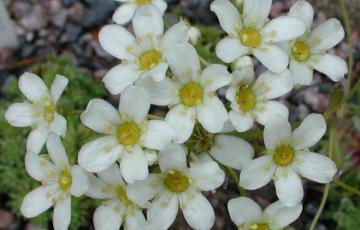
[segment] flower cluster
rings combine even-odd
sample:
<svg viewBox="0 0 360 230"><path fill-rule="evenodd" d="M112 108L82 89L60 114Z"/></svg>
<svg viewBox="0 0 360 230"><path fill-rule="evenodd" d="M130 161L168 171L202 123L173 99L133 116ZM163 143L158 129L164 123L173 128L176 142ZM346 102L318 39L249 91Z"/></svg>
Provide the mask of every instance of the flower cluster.
<svg viewBox="0 0 360 230"><path fill-rule="evenodd" d="M57 75L49 91L39 76L27 72L20 77L19 88L29 101L12 104L5 115L9 123L18 127L32 126L33 130L29 135L25 160L27 173L43 185L27 194L20 209L25 217L34 217L54 205L53 225L55 229L67 229L70 222L71 196L80 196L84 194L90 198L103 200L93 216L95 229L119 229L122 225L127 229L169 229L180 208L187 222L193 229L211 229L215 220L214 209L201 191L214 191L223 184L225 177L223 169L227 167L241 171L239 186L248 190L254 190L264 186L273 179L278 200L263 211L255 202L245 196L229 200L228 207L230 217L239 229L266 230L286 227L299 217L302 211L303 186L300 176L322 184L330 182L338 170L333 161L322 154L311 152L310 148L316 144L326 132L326 122L321 114L309 114L294 131L288 121L289 111L285 105L275 99L285 95L298 85L310 85L314 69L326 75L333 81L341 81L347 72L345 60L326 52L340 42L345 35L339 20L331 19L312 29L314 9L306 1L298 0L291 8L287 15L270 20L269 16L272 0L244 0L241 14L229 0L214 0L209 8L217 15L221 28L228 34L216 46L216 55L225 63L233 64L233 71L229 72L228 66L221 64L202 65L196 50L191 44L196 42L200 35L198 30L181 21L164 31L163 14L167 6L163 0L126 0L116 11L113 17L115 24L103 27L99 34L99 41L104 50L122 62L107 73L103 79L105 86L111 94L120 95L118 110L103 99L92 99L81 116L82 123L102 136L87 143L79 151L78 164L71 167L60 138L66 134L66 119L56 112L56 103L68 83L65 77ZM255 152L251 144L233 134L253 128L255 120L264 130L265 151L255 158ZM164 117L157 117L149 114L151 105L167 107L168 111ZM256 77L252 60L253 55L267 70ZM121 25L131 21L134 35ZM45 142L49 157L40 153Z"/></svg>

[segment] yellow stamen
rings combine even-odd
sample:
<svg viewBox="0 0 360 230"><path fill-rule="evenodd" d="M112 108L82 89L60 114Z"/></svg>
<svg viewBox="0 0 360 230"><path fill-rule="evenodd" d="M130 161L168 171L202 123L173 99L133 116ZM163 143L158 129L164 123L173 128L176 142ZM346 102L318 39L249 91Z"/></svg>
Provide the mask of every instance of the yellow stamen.
<svg viewBox="0 0 360 230"><path fill-rule="evenodd" d="M295 155L295 151L291 146L287 145L280 145L280 146L276 148L275 153L273 157L274 162L278 165L281 166L286 166L290 164L293 160Z"/></svg>
<svg viewBox="0 0 360 230"><path fill-rule="evenodd" d="M150 2L150 0L136 0L136 4L141 6L142 5L149 4Z"/></svg>
<svg viewBox="0 0 360 230"><path fill-rule="evenodd" d="M258 224L253 224L250 226L250 230L269 230L269 228L267 224L263 224L262 223Z"/></svg>
<svg viewBox="0 0 360 230"><path fill-rule="evenodd" d="M176 171L170 171L167 175L164 181L165 186L171 191L176 193L180 193L186 190L190 184L189 181L188 177L180 172Z"/></svg>
<svg viewBox="0 0 360 230"><path fill-rule="evenodd" d="M139 65L141 70L150 70L152 69L159 64L161 59L161 55L158 51L154 50L152 50L147 52L146 52L141 55L138 60Z"/></svg>
<svg viewBox="0 0 360 230"><path fill-rule="evenodd" d="M127 122L120 125L117 130L117 136L119 143L126 146L130 146L133 145L139 141L141 135L141 131L140 129L135 123L131 122Z"/></svg>
<svg viewBox="0 0 360 230"><path fill-rule="evenodd" d="M252 89L247 85L245 86L239 86L236 96L236 100L241 110L246 113L254 109L256 105L256 97Z"/></svg>
<svg viewBox="0 0 360 230"><path fill-rule="evenodd" d="M72 177L70 173L66 170L64 170L60 172L59 178L58 180L59 186L62 191L66 191L71 187L72 183Z"/></svg>
<svg viewBox="0 0 360 230"><path fill-rule="evenodd" d="M262 38L261 35L257 29L253 28L244 28L240 33L240 40L242 43L244 45L251 48L257 48L261 43Z"/></svg>
<svg viewBox="0 0 360 230"><path fill-rule="evenodd" d="M44 108L44 119L49 122L50 122L54 119L55 107L53 103L49 102Z"/></svg>
<svg viewBox="0 0 360 230"><path fill-rule="evenodd" d="M292 45L291 52L293 57L296 61L301 62L307 61L310 57L311 55L310 48L305 42L301 41L296 41L293 46Z"/></svg>
<svg viewBox="0 0 360 230"><path fill-rule="evenodd" d="M120 186L117 190L117 195L119 200L125 205L127 205L127 206L132 204L132 201L128 198L125 187L124 186Z"/></svg>
<svg viewBox="0 0 360 230"><path fill-rule="evenodd" d="M180 96L181 102L185 105L190 107L194 106L198 103L202 101L203 97L203 91L202 87L199 84L192 82L184 85L180 91Z"/></svg>

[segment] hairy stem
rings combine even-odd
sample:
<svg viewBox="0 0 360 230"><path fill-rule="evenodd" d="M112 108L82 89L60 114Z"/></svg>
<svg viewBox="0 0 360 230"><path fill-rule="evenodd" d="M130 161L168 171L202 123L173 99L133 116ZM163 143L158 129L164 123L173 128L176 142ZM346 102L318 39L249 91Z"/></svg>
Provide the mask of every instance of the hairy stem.
<svg viewBox="0 0 360 230"><path fill-rule="evenodd" d="M354 194L358 196L360 196L360 190L357 189L345 183L338 179L336 179L332 181L334 184L340 187L346 191L352 194Z"/></svg>

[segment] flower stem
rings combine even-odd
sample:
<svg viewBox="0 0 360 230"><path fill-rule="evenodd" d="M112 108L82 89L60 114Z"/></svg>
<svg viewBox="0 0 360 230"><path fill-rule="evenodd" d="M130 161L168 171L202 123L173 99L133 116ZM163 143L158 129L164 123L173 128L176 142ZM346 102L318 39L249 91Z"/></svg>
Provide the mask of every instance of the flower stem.
<svg viewBox="0 0 360 230"><path fill-rule="evenodd" d="M358 196L360 196L360 190L357 189L345 183L338 179L336 179L332 181L334 184L340 187L346 191L352 194L354 194Z"/></svg>
<svg viewBox="0 0 360 230"><path fill-rule="evenodd" d="M236 172L232 168L226 167L225 167L228 172L229 176L230 175L234 182L237 188L241 195L242 196L248 196L247 192L242 188L240 187L239 182L239 178Z"/></svg>
<svg viewBox="0 0 360 230"><path fill-rule="evenodd" d="M206 59L199 55L198 54L200 62L205 66L208 66L210 64Z"/></svg>

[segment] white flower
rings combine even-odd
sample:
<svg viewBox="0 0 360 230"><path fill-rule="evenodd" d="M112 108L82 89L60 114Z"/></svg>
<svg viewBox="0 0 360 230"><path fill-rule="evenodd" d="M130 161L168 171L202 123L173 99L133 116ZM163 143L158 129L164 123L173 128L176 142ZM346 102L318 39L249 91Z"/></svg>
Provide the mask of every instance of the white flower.
<svg viewBox="0 0 360 230"><path fill-rule="evenodd" d="M135 82L140 78L152 77L157 81L164 80L168 67L166 51L174 45L188 42L188 37L187 33L188 27L184 22L180 22L169 28L164 35L164 25L162 17L160 13L154 6L149 5L145 5L138 8L132 21L134 29L135 37L123 27L119 25L108 25L102 28L99 34L99 41L103 49L114 57L121 59L122 63L114 67L107 73L103 79L106 88L113 94L119 94L127 87Z"/></svg>
<svg viewBox="0 0 360 230"><path fill-rule="evenodd" d="M78 165L71 166L64 148L58 135L54 134L50 134L46 142L46 145L49 155L40 155L29 152L25 155L25 164L26 170L31 177L43 184L26 195L21 206L21 213L28 218L32 218L42 213L54 205L53 222L54 230L62 230L67 229L70 223L71 215L71 196L79 197L85 193L89 186L88 174Z"/></svg>
<svg viewBox="0 0 360 230"><path fill-rule="evenodd" d="M215 0L211 5L211 9L217 16L221 26L228 36L219 42L216 48L216 54L221 60L227 63L233 62L240 57L251 53L267 68L273 72L280 73L285 70L288 65L289 59L287 54L279 47L275 43L292 39L301 35L305 32L305 25L300 19L290 16L281 16L275 19L269 21L268 16L271 8L272 0L244 0L243 14L241 15L233 4L227 0Z"/></svg>
<svg viewBox="0 0 360 230"><path fill-rule="evenodd" d="M175 134L170 125L163 121L157 120L148 120L147 117L150 106L148 95L144 89L134 86L130 86L122 93L118 112L110 103L100 99L94 99L90 101L85 112L81 116L81 120L83 124L95 131L106 135L86 144L82 147L79 153L78 160L79 164L86 170L90 172L99 172L108 168L119 159L122 177L130 184L136 180L144 180L148 175L148 161L146 155L148 150L143 147L156 150L160 150L170 143ZM149 154L153 154L151 150Z"/></svg>
<svg viewBox="0 0 360 230"><path fill-rule="evenodd" d="M132 19L137 8L144 5L149 4L150 4L156 7L162 15L163 15L167 8L167 4L166 1L162 0L115 0L121 2L121 6L118 7L115 11L112 18L115 23L122 25L128 23Z"/></svg>
<svg viewBox="0 0 360 230"><path fill-rule="evenodd" d="M276 74L269 71L263 72L255 81L254 76L254 70L252 66L247 66L240 70L233 71L234 80L232 84L226 92L226 97L231 103L231 110L229 113L230 120L238 132L243 132L248 130L253 126L254 120L263 125L264 125L268 118L273 115L282 116L287 119L289 113L287 107L279 102L271 101L271 99L277 98L289 92L292 88L292 83L290 71L286 70L280 74Z"/></svg>
<svg viewBox="0 0 360 230"><path fill-rule="evenodd" d="M22 74L19 80L19 87L21 91L26 97L29 100L22 103L15 103L10 106L6 112L5 115L6 120L13 126L18 127L26 127L31 126L32 130L27 140L27 151L35 153L39 153L44 145L50 132L53 132L64 137L67 129L67 123L65 118L56 112L56 103L62 94L68 83L68 79L65 77L60 75L56 75L54 82L53 81L50 91L40 77L34 74L26 72L27 73Z"/></svg>
<svg viewBox="0 0 360 230"><path fill-rule="evenodd" d="M150 174L146 180L137 182L127 186L128 197L140 204L145 203L154 198L147 211L148 229L153 230L159 230L168 229L175 219L179 208L182 209L183 214L188 224L195 229L210 229L214 222L215 218L214 211L208 200L202 195L200 191L211 191L219 187L224 181L225 175L216 162L211 159L207 154L200 155L197 161L190 163L190 168L187 167L186 150L184 146L172 144L165 149L160 151L159 162L161 173L155 174Z"/></svg>
<svg viewBox="0 0 360 230"><path fill-rule="evenodd" d="M321 183L327 183L331 181L337 170L336 166L332 160L320 154L310 152L308 148L316 144L326 132L326 123L323 117L318 114L310 114L304 120L297 129L292 132L290 124L286 119L280 116L276 116L270 117L265 125L264 134L264 141L267 153L266 155L255 159L248 164L241 172L240 177L240 185L246 189L252 190L257 189L267 184L273 178L275 183L276 193L283 205L288 206L294 206L301 202L303 195L303 189L301 180L298 174L308 179Z"/></svg>
<svg viewBox="0 0 360 230"><path fill-rule="evenodd" d="M166 116L165 120L174 128L176 135L174 142L179 143L183 143L191 136L196 120L208 131L212 133L221 132L225 122L228 118L228 114L223 104L216 94L216 90L227 85L233 80L225 65L213 64L202 70L200 66L199 58L194 48L189 44L173 47L168 53L168 59L171 70L175 76L171 79L165 79L161 82L155 82L150 79L144 79L139 81L138 85L146 89L150 93L151 104L162 106L168 105L172 106Z"/></svg>
<svg viewBox="0 0 360 230"><path fill-rule="evenodd" d="M293 77L294 85L310 85L313 79L313 71L314 69L326 75L333 81L339 81L344 79L344 75L348 73L348 68L346 62L341 58L333 54L327 53L328 50L336 46L344 37L344 31L340 22L334 18L330 19L319 25L311 31L311 27L313 22L313 18L314 12L312 7L307 1L298 0L291 8L289 14L291 16L297 17L305 22L307 29L306 34L298 39L292 40L282 45L289 54L290 58L290 63L289 67Z"/></svg>
<svg viewBox="0 0 360 230"><path fill-rule="evenodd" d="M188 31L189 41L190 39L191 44L196 45L199 41L200 40L202 35L201 36L201 32L198 28L194 27L190 27Z"/></svg>
<svg viewBox="0 0 360 230"><path fill-rule="evenodd" d="M250 199L246 197L238 197L240 198L231 199L228 203L228 210L232 221L236 224L239 229L246 230L278 230L282 229L286 227L297 219L300 215L302 211L302 203L294 207L287 207L282 205L280 201L277 201L268 206L263 212L260 207L257 203Z"/></svg>
<svg viewBox="0 0 360 230"><path fill-rule="evenodd" d="M135 230L144 229L146 224L145 218L141 210L136 202L130 199L127 194L126 187L127 186L123 180L121 174L120 169L117 163L115 163L107 169L96 174L98 177L90 174L90 185L89 189L86 193L86 195L92 198L105 200L101 204L94 212L93 221L96 230L107 230L112 229L119 230L123 222L124 226L124 229Z"/></svg>

